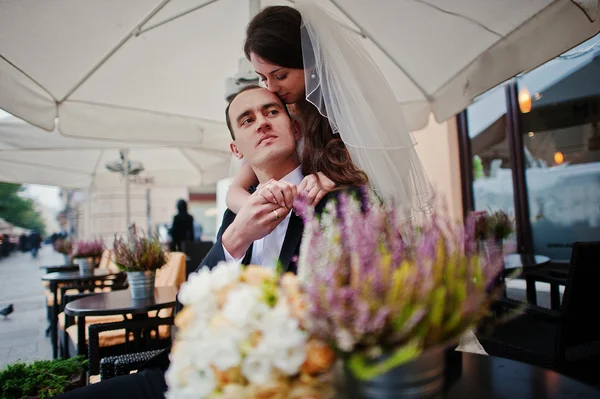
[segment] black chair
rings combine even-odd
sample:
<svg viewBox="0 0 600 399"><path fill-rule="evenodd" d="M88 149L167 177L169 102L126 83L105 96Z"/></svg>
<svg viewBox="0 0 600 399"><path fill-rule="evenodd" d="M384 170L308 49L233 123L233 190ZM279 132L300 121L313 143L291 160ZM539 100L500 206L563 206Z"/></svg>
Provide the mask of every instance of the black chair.
<svg viewBox="0 0 600 399"><path fill-rule="evenodd" d="M569 264L568 262L551 262L550 264L528 271L524 276L528 287L535 287L535 282L543 282L550 285L550 289L551 309L556 310L560 310L560 286L566 286L568 274ZM537 305L537 295L531 295L532 303L533 305Z"/></svg>
<svg viewBox="0 0 600 399"><path fill-rule="evenodd" d="M89 347L88 351L89 363L89 375L96 375L100 373L101 369L101 359L110 358L119 360L113 364L111 371L108 365L108 377L111 373L114 375L122 375L125 367L120 364L125 363L128 359L140 357L144 356L145 351L151 350L155 354L159 350L167 348L172 344L170 333L167 338L160 337L159 326L166 326L169 328L174 325L174 317L160 317L158 316L147 319L133 320L127 319L121 322L108 323L102 324L93 324L88 326L89 336ZM126 330L126 341L124 345L118 347L116 352L115 348L111 348L110 353L105 352L105 348L101 348L99 342L99 333L107 331L113 331L122 329ZM103 368L106 374L108 362L105 361Z"/></svg>
<svg viewBox="0 0 600 399"><path fill-rule="evenodd" d="M130 374L131 372L140 369L138 368L164 350L162 349L113 356L103 357L100 361L100 374L101 380L109 379L118 376Z"/></svg>
<svg viewBox="0 0 600 399"><path fill-rule="evenodd" d="M498 325L490 332L481 331L476 335L489 355L507 358L551 369L566 375L588 382L594 382L600 370L600 327L597 322L596 317L600 308L600 292L597 287L600 282L600 242L578 242L574 244L562 303L559 311L554 311L505 299L499 303L506 305L506 311L512 306L520 308L521 315L503 324Z"/></svg>
<svg viewBox="0 0 600 399"><path fill-rule="evenodd" d="M213 247L214 243L210 241L184 241L182 244L182 250L186 255L186 278L189 277L190 273L194 272L208 253L212 247Z"/></svg>

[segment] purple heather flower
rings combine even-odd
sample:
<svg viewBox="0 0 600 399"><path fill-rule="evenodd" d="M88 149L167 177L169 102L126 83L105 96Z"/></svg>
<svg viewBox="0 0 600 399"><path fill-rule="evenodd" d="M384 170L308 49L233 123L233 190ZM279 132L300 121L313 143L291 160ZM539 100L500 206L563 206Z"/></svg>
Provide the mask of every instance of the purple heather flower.
<svg viewBox="0 0 600 399"><path fill-rule="evenodd" d="M328 205L324 214L318 218L309 209L305 216L305 234L300 253L299 266L311 269L306 285L311 331L329 342L343 344L343 350L353 350L355 344L367 347L377 342L399 345L406 343L418 323L430 323L429 316L432 311L439 312L440 324L426 326L431 337L445 337L446 327L454 312L460 312L461 326L474 323L491 295L484 290L500 271L494 252L489 258L480 258L476 249L472 218L467 218L464 226L454 226L450 220L433 213L429 225L415 226L412 221L404 221L401 229L395 206L366 200L366 194L359 200L342 194L337 203ZM402 325L395 325L390 322L405 313L414 311ZM424 338L428 344L437 338ZM440 293L447 299L440 304ZM438 290L442 283L447 292ZM475 276L481 277L478 281L474 281Z"/></svg>

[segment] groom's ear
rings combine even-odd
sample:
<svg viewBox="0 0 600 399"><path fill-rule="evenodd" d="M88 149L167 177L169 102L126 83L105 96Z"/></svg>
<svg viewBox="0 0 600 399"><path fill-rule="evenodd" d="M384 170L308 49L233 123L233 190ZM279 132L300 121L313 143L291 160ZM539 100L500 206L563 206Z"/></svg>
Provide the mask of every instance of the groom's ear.
<svg viewBox="0 0 600 399"><path fill-rule="evenodd" d="M241 159L243 158L243 154L240 152L239 151L235 142L231 142L230 145L230 149L233 154L236 158Z"/></svg>
<svg viewBox="0 0 600 399"><path fill-rule="evenodd" d="M294 135L296 141L300 140L301 136L301 131L300 124L298 120L292 119L292 127Z"/></svg>

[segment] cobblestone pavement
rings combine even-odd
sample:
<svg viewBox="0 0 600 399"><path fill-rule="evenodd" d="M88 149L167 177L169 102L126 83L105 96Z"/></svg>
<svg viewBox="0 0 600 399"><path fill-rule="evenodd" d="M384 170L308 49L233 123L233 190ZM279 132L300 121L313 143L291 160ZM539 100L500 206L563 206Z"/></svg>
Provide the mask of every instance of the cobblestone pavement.
<svg viewBox="0 0 600 399"><path fill-rule="evenodd" d="M29 362L40 359L51 359L52 354L50 340L45 334L47 326L44 289L40 281L45 271L38 267L42 265L60 265L64 263L63 256L55 252L50 245L44 245L38 254L37 258L33 259L30 253L13 252L9 257L0 258L0 308L12 303L15 311L4 320L0 315L0 369L6 365L18 361Z"/></svg>

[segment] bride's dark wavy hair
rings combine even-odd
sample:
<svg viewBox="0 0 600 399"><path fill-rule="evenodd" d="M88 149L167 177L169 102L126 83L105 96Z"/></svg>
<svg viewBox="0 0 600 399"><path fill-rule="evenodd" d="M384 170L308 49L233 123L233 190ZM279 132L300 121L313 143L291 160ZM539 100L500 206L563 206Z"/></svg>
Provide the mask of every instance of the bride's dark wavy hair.
<svg viewBox="0 0 600 399"><path fill-rule="evenodd" d="M305 100L292 104L299 111L304 140L301 158L302 171L306 175L322 172L339 187L359 186L367 184L368 176L354 164L345 145L338 135L334 134L327 118L322 116L317 108ZM244 48L245 56L250 60L250 54L254 53L270 63L287 68L302 69L312 67L303 65L303 58L301 40L301 15L295 8L284 6L271 6L263 9L251 20L247 27Z"/></svg>

